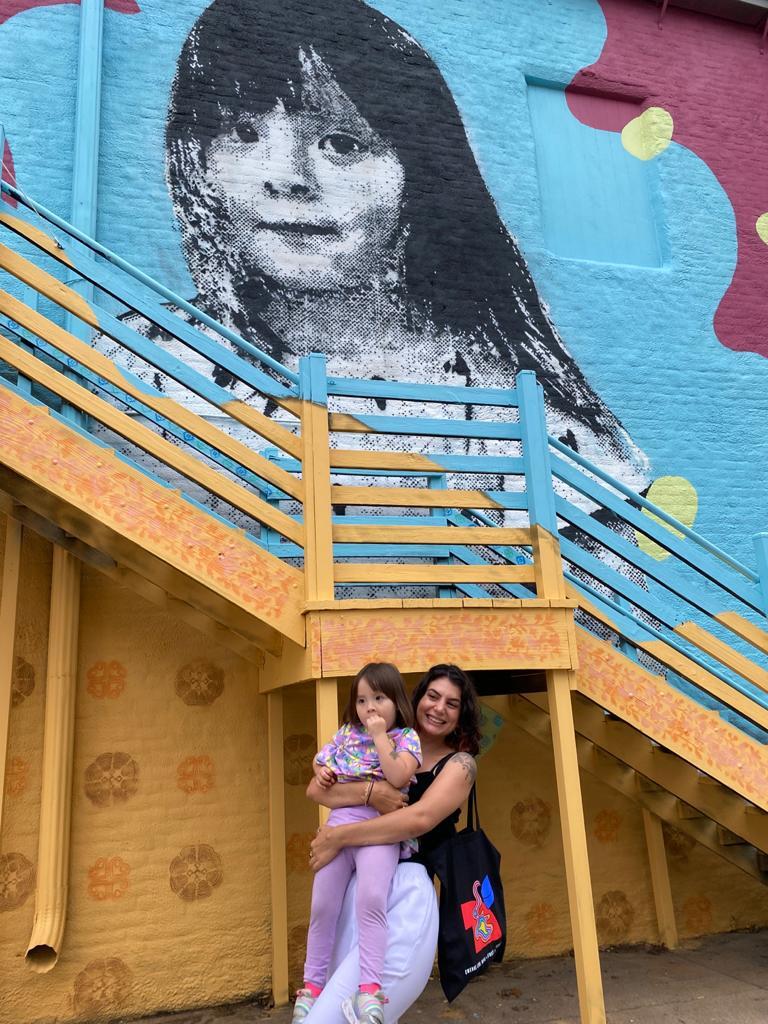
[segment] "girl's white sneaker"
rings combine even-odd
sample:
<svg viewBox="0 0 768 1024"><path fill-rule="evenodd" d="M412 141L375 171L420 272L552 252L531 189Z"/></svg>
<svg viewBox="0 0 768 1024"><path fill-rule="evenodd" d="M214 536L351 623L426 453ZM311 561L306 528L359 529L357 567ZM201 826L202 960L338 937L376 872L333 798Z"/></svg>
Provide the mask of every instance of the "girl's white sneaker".
<svg viewBox="0 0 768 1024"><path fill-rule="evenodd" d="M348 1024L384 1024L384 1015L383 1006L389 1001L380 989L376 994L358 992L353 996L343 1001L341 1009Z"/></svg>

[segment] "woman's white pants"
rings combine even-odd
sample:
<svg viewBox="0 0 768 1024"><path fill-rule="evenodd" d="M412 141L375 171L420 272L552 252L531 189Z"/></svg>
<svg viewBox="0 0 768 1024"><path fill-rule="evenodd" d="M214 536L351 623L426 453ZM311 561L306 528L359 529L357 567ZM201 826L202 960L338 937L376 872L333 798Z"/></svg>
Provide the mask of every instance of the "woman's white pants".
<svg viewBox="0 0 768 1024"><path fill-rule="evenodd" d="M405 862L399 864L392 883L388 905L388 943L381 987L389 1000L384 1008L385 1024L396 1024L397 1020L417 999L426 985L433 967L438 935L438 910L434 887L422 865ZM355 880L354 875L347 889L338 925L329 981L306 1019L307 1024L345 1024L340 1003L356 991L359 983L359 957L355 911Z"/></svg>

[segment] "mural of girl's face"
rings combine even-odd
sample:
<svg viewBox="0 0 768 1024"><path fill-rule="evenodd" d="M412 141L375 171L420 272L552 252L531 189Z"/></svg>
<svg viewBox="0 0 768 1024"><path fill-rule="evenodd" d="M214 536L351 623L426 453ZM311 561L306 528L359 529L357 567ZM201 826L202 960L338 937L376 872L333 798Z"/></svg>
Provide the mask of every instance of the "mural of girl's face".
<svg viewBox="0 0 768 1024"><path fill-rule="evenodd" d="M220 227L234 258L244 271L260 272L287 289L327 291L357 286L385 275L395 259L405 174L397 154L372 129L317 56L300 54L303 71L300 104L288 106L281 100L265 113L242 113L231 130L213 139L207 155L208 186L223 206L226 220Z"/></svg>

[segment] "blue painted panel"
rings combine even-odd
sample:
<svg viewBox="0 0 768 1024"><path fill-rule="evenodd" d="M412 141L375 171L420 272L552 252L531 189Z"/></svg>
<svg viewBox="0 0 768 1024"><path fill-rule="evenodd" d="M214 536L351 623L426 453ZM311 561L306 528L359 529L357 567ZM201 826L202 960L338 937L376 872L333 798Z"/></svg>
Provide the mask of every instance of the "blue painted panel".
<svg viewBox="0 0 768 1024"><path fill-rule="evenodd" d="M373 544L338 543L333 545L334 558L360 559L365 558L383 558L434 559L441 560L450 558L450 550L446 545L390 544ZM270 552L281 557L303 557L303 549L297 545L288 543L270 543L266 546Z"/></svg>
<svg viewBox="0 0 768 1024"><path fill-rule="evenodd" d="M581 124L570 113L562 89L528 82L528 101L534 136L544 238L547 248L560 256L609 263L660 266L662 261L653 191L655 166L640 161L625 151L617 133L596 131ZM641 112L640 104L619 99L595 98L593 102L623 106L622 116L626 123Z"/></svg>
<svg viewBox="0 0 768 1024"><path fill-rule="evenodd" d="M440 453L425 452L420 454L438 464L444 472L471 474L524 475L524 459L517 457L444 455ZM331 467L332 474L348 476L381 477L393 477L442 478L445 474L439 469L423 471L354 469L343 467ZM301 472L301 467L298 460L286 458L267 456L267 449L261 452L275 464L289 472Z"/></svg>
<svg viewBox="0 0 768 1024"><path fill-rule="evenodd" d="M520 425L522 434L526 484L531 523L539 524L553 535L557 534L557 522L554 509L552 481L542 389L531 371L523 371L517 375L517 387L520 398Z"/></svg>
<svg viewBox="0 0 768 1024"><path fill-rule="evenodd" d="M442 437L475 438L510 440L519 440L521 436L519 423L497 423L474 420L408 417L392 417L373 415L355 414L355 419L370 428L372 432L386 434L435 436Z"/></svg>
<svg viewBox="0 0 768 1024"><path fill-rule="evenodd" d="M427 382L418 384L391 381L329 377L328 382L328 393L332 395L420 401L425 402L489 405L513 408L519 403L515 389L507 389L434 385Z"/></svg>
<svg viewBox="0 0 768 1024"><path fill-rule="evenodd" d="M448 525L448 520L443 516L432 517L427 515L413 516L367 515L332 515L332 521L333 525L346 525L409 526L429 528Z"/></svg>

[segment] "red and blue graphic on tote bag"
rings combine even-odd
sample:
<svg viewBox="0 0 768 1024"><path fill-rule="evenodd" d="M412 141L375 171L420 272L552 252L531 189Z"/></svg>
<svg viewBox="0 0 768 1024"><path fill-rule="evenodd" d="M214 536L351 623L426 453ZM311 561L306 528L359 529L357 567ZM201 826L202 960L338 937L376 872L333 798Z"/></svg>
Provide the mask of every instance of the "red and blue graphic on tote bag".
<svg viewBox="0 0 768 1024"><path fill-rule="evenodd" d="M479 880L474 881L472 889L474 898L461 904L461 912L465 929L472 930L475 952L480 953L491 942L502 937L502 932L496 917L490 908L495 900L495 895L489 878L486 874L481 884Z"/></svg>

